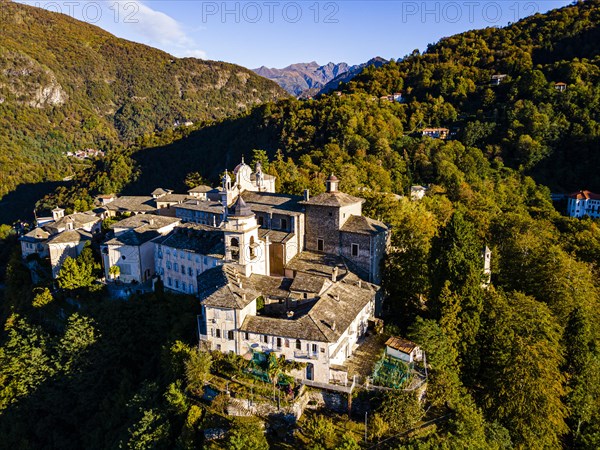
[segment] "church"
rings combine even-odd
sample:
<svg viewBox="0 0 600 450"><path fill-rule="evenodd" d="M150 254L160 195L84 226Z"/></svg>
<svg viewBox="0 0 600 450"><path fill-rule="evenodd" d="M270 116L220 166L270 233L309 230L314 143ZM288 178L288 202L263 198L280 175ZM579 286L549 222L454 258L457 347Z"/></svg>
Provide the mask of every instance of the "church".
<svg viewBox="0 0 600 450"><path fill-rule="evenodd" d="M302 197L275 193L275 177L264 173L259 163L254 170L243 161L230 173L225 171L220 188L207 191L205 198L195 198L173 206L180 225L154 241L156 272L162 279L166 289L198 295L202 308L199 324L199 339L211 349L251 357L254 352L273 352L306 364L302 370L292 375L300 379L324 382L343 382L348 377L343 363L354 351L380 309L381 262L389 245L389 228L385 223L362 216L363 199L341 192L338 178L333 174L328 178L325 192L312 198L307 190Z"/></svg>

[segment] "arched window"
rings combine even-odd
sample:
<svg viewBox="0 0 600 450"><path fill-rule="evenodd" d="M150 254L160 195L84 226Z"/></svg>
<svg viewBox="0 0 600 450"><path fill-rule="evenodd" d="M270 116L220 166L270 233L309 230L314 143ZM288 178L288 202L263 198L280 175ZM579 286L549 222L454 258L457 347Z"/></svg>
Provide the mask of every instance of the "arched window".
<svg viewBox="0 0 600 450"><path fill-rule="evenodd" d="M298 338L295 343L295 346L297 350L301 350L301 342Z"/></svg>
<svg viewBox="0 0 600 450"><path fill-rule="evenodd" d="M254 259L256 255L255 248L255 241L254 236L251 236L250 239L250 246L249 250L250 254L250 259Z"/></svg>
<svg viewBox="0 0 600 450"><path fill-rule="evenodd" d="M236 238L232 238L230 242L230 245L233 247L239 247L239 240Z"/></svg>

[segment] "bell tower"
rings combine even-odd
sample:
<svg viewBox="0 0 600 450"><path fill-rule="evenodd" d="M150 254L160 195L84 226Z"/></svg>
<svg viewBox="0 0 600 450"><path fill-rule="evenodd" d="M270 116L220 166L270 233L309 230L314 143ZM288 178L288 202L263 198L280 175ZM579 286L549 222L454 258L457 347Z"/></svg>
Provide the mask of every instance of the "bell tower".
<svg viewBox="0 0 600 450"><path fill-rule="evenodd" d="M236 202L228 213L227 219L224 225L225 251L225 261L237 263L244 268L247 277L253 273L267 275L269 274L268 259L268 249L266 243L259 239L258 231L259 227L255 215L243 199L241 195L239 195Z"/></svg>

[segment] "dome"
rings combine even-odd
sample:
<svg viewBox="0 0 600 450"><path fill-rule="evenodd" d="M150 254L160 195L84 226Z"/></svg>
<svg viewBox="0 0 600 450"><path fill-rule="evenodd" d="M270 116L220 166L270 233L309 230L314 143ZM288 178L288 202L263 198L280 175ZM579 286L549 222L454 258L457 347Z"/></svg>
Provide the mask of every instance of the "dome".
<svg viewBox="0 0 600 450"><path fill-rule="evenodd" d="M329 177L327 181L339 181L339 179L332 173Z"/></svg>
<svg viewBox="0 0 600 450"><path fill-rule="evenodd" d="M243 199L240 194L234 206L230 209L229 215L233 217L250 217L255 215L250 208Z"/></svg>
<svg viewBox="0 0 600 450"><path fill-rule="evenodd" d="M242 157L241 163L236 166L233 171L234 174L237 174L241 169L246 167L249 169L250 169L248 165L244 163L244 158Z"/></svg>

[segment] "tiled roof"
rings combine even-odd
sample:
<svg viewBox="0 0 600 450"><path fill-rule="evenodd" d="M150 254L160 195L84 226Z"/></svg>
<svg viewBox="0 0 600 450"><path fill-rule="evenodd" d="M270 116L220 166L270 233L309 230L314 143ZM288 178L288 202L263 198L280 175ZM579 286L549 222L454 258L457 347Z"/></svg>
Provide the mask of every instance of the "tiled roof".
<svg viewBox="0 0 600 450"><path fill-rule="evenodd" d="M156 188L156 189L150 194L154 196L154 195L158 196L168 194L169 192L169 191L162 188Z"/></svg>
<svg viewBox="0 0 600 450"><path fill-rule="evenodd" d="M385 345L389 347L402 352L406 354L410 354L414 349L418 347L418 345L410 341L400 337L392 336L386 341Z"/></svg>
<svg viewBox="0 0 600 450"><path fill-rule="evenodd" d="M177 203L184 202L184 201L192 199L193 198L186 194L178 194L168 193L160 197L155 200L157 204L160 203Z"/></svg>
<svg viewBox="0 0 600 450"><path fill-rule="evenodd" d="M588 190L580 190L569 195L568 197L571 198L579 200L585 200L589 199L596 200L600 200L600 195L598 194L593 193Z"/></svg>
<svg viewBox="0 0 600 450"><path fill-rule="evenodd" d="M300 204L307 205L327 206L336 207L341 207L350 205L358 203L363 203L365 200L361 198L352 196L342 192L337 191L333 192L327 192L323 193L311 198L307 201L301 201Z"/></svg>
<svg viewBox="0 0 600 450"><path fill-rule="evenodd" d="M63 217L53 223L48 224L44 227L54 229L67 228L67 224L72 224L74 229L81 228L88 224L93 223L100 221L100 220L97 216L93 214L83 213L74 213Z"/></svg>
<svg viewBox="0 0 600 450"><path fill-rule="evenodd" d="M352 215L354 216L350 216L341 228L341 231L346 232L360 234L369 234L367 235L383 233L387 231L388 227L382 222L362 216Z"/></svg>

